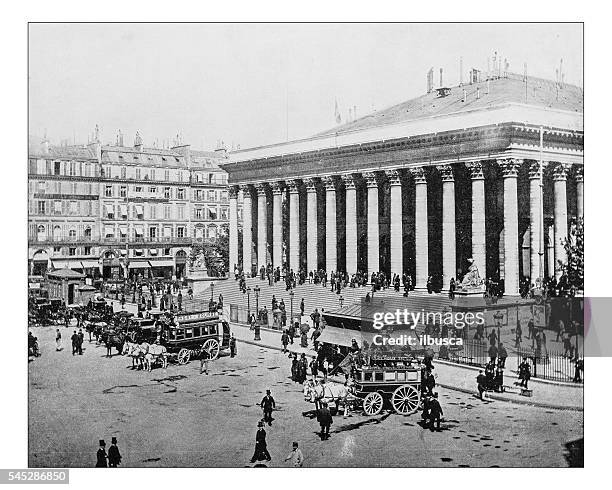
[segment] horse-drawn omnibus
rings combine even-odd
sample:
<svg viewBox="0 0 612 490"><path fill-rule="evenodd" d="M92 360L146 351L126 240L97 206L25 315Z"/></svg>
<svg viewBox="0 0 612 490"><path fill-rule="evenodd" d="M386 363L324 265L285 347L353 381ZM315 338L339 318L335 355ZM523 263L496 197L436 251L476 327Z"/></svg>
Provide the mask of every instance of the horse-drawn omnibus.
<svg viewBox="0 0 612 490"><path fill-rule="evenodd" d="M229 349L230 331L229 323L221 321L217 311L203 311L195 312L174 314L170 322L162 323L160 343L165 346L171 358L175 356L179 364L186 364L194 356L199 356L202 350L207 351L210 360L217 359L221 350Z"/></svg>

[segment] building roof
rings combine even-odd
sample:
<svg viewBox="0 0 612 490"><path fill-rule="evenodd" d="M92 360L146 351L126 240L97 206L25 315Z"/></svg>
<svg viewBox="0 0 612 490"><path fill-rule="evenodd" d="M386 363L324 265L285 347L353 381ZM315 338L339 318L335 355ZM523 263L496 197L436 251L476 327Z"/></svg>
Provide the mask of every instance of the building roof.
<svg viewBox="0 0 612 490"><path fill-rule="evenodd" d="M30 157L38 157L47 159L68 160L90 160L96 158L95 152L91 148L82 145L56 146L48 146L48 151L47 153L43 147L44 141L34 141L30 140L29 145L29 153Z"/></svg>
<svg viewBox="0 0 612 490"><path fill-rule="evenodd" d="M583 113L583 90L575 85L565 84L559 87L555 81L528 76L526 85L522 75L509 73L504 77L450 88L449 96L439 97L435 89L430 93L418 97L369 114L354 121L339 125L314 136L321 136L356 131L362 129L430 117L488 108L505 103L515 103ZM463 89L466 93L466 99L463 103ZM477 89L480 95L477 99Z"/></svg>

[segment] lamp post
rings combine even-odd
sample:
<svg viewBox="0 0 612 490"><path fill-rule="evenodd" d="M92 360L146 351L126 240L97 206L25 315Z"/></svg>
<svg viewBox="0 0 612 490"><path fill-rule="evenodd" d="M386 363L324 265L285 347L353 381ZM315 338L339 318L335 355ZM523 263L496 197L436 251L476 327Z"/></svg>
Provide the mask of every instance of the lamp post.
<svg viewBox="0 0 612 490"><path fill-rule="evenodd" d="M291 313L290 318L290 325L294 324L293 323L293 302L294 296L295 294L293 289L291 289L289 294L290 296L290 309Z"/></svg>
<svg viewBox="0 0 612 490"><path fill-rule="evenodd" d="M246 287L247 299L247 321L250 321L250 295L251 289L249 286L247 289Z"/></svg>

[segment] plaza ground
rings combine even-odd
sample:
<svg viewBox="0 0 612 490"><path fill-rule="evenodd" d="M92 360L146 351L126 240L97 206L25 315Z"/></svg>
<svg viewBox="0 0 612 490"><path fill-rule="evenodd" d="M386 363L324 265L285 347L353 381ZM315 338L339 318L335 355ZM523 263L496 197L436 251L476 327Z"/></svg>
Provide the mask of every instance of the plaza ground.
<svg viewBox="0 0 612 490"><path fill-rule="evenodd" d="M29 363L29 466L34 467L94 467L98 439L105 439L108 447L112 435L118 438L124 467L247 467L254 448L255 431L262 414L258 404L268 387L278 403L272 427L266 427L271 466L288 466L283 461L294 440L299 442L305 457L305 466L348 467L393 466L400 467L433 466L447 467L470 466L568 466L577 462L567 447L581 446L583 436L583 412L570 410L552 410L497 401L482 402L472 394L439 388L444 415L441 432L421 429L419 413L404 417L387 411L373 418L354 413L350 418L334 417L330 439L322 442L317 435L319 427L312 415L313 406L304 401L301 387L289 378L290 360L279 351L240 342L236 359L224 356L210 364L210 375L199 374L199 363L193 362L183 366L171 365L166 369L156 368L150 373L131 370L131 360L116 354L108 360L105 347L85 340L83 356L71 356L69 341L72 329L62 328L64 351L55 352L54 328L47 327L34 330L43 354Z"/></svg>

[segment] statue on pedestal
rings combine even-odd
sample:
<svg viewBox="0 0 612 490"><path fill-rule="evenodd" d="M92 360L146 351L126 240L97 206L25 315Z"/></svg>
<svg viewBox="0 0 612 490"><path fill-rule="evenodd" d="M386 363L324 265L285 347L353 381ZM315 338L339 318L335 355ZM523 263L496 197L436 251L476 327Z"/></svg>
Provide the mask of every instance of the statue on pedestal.
<svg viewBox="0 0 612 490"><path fill-rule="evenodd" d="M475 259L471 258L467 260L470 264L467 272L464 276L461 282L461 287L463 290L476 289L481 289L484 283L483 279L480 276L477 265L476 265L474 260Z"/></svg>

